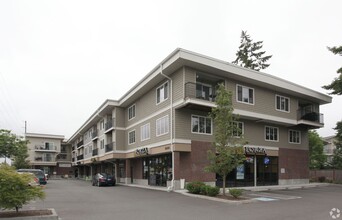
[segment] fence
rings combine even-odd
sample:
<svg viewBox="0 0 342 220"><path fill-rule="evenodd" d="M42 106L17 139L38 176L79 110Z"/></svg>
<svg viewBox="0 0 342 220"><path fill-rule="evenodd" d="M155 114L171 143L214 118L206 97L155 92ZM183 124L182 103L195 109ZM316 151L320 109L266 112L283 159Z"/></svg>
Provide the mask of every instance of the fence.
<svg viewBox="0 0 342 220"><path fill-rule="evenodd" d="M310 179L317 181L319 177L324 177L328 180L330 180L334 182L337 182L342 183L342 170L310 170Z"/></svg>

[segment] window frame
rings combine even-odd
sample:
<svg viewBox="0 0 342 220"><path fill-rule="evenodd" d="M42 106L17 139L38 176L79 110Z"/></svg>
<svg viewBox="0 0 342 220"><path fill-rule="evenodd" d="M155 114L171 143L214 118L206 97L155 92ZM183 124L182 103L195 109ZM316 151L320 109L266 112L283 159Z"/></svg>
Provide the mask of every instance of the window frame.
<svg viewBox="0 0 342 220"><path fill-rule="evenodd" d="M136 130L135 129L128 132L128 145L131 145L136 143ZM134 142L131 143L130 140L130 134L133 133L134 131Z"/></svg>
<svg viewBox="0 0 342 220"><path fill-rule="evenodd" d="M301 131L297 130L289 129L288 134L288 140L290 144L301 144ZM291 137L290 133L292 132L297 132L298 136L299 142L295 142L291 141Z"/></svg>
<svg viewBox="0 0 342 220"><path fill-rule="evenodd" d="M131 105L128 109L128 121L129 121L135 118L136 116L136 104ZM130 114L130 109L133 109L134 107L134 112L132 110L132 114L134 113L134 115L132 115L132 117L130 117L131 115Z"/></svg>
<svg viewBox="0 0 342 220"><path fill-rule="evenodd" d="M191 117L191 133L193 134L197 134L212 135L213 133L213 122L212 118L204 116L192 114ZM193 128L194 127L193 124L194 120L193 120L196 116L198 120L198 131L194 131ZM200 129L200 118L204 118L204 123L203 128L204 126L204 132L201 132ZM207 119L211 120L210 121L210 133L207 133Z"/></svg>
<svg viewBox="0 0 342 220"><path fill-rule="evenodd" d="M279 136L279 127L269 126L265 126L264 131L264 137L265 141L272 142L279 142L280 137ZM277 129L277 139L275 140L267 139L267 128L273 129ZM274 131L272 132L274 133ZM274 136L274 134L272 135ZM271 135L270 136L271 138Z"/></svg>
<svg viewBox="0 0 342 220"><path fill-rule="evenodd" d="M156 105L157 105L165 101L169 98L169 93L170 89L169 86L169 82L167 81L163 83L163 84L156 88ZM162 91L158 89L161 89L162 87L164 92L163 95L165 96L166 93L166 96L168 96L166 98L164 97L163 98L162 100L160 95L159 98L160 96L159 101L158 103L158 90L160 91ZM165 85L167 85L167 90L166 92L165 94Z"/></svg>
<svg viewBox="0 0 342 220"><path fill-rule="evenodd" d="M288 97L276 94L275 97L275 109L278 111L283 112L290 113L290 100L292 100ZM286 100L287 98L288 102L288 107L287 105L288 110L286 110L281 109L281 107L282 99ZM280 107L278 110L278 98L279 96L280 100L279 107ZM286 106L284 106L285 108L286 109ZM286 105L286 102L285 103Z"/></svg>
<svg viewBox="0 0 342 220"><path fill-rule="evenodd" d="M251 105L255 105L255 89L247 86L239 85L241 84L236 84L236 101L239 103L247 104ZM253 93L253 95L252 103L251 104L248 100L248 102L245 102L243 99L243 88L247 88L249 92L251 89ZM240 102L239 97L239 87L241 87L241 95L242 93L241 99L242 99ZM250 94L248 94L248 99L250 98Z"/></svg>
<svg viewBox="0 0 342 220"><path fill-rule="evenodd" d="M170 129L169 130L170 124L169 119L169 115L166 115L160 118L156 119L156 137L157 137L168 134ZM158 129L158 122L166 118L167 118L167 126L164 127L168 129L163 129L166 131L163 133L158 134L158 130L162 130L160 129Z"/></svg>
<svg viewBox="0 0 342 220"><path fill-rule="evenodd" d="M233 131L232 136L235 138L241 138L244 134L244 122L238 121L233 121ZM240 123L242 125L241 134L238 136L239 135L235 135L233 134L237 131L234 130L234 124L237 124L237 127Z"/></svg>
<svg viewBox="0 0 342 220"><path fill-rule="evenodd" d="M140 138L141 136L141 141L145 141L150 139L151 135L150 128L150 123L149 123L142 125L140 128L141 133ZM148 137L144 137L146 136L144 135L146 131L148 131L147 134L148 132ZM143 132L145 128L146 129L148 129L144 132Z"/></svg>

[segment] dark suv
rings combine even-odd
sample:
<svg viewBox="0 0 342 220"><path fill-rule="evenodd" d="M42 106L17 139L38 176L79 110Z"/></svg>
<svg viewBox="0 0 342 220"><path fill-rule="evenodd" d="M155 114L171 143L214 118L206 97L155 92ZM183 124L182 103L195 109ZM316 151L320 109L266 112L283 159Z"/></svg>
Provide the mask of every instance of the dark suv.
<svg viewBox="0 0 342 220"><path fill-rule="evenodd" d="M19 172L25 172L32 173L38 178L41 185L46 185L47 183L47 181L45 175L43 171L39 169L20 169L16 171Z"/></svg>

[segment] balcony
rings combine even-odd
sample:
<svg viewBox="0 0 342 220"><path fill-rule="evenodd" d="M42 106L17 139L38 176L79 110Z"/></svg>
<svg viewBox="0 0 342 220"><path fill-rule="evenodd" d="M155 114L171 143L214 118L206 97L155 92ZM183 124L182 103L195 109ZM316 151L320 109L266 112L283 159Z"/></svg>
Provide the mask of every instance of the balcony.
<svg viewBox="0 0 342 220"><path fill-rule="evenodd" d="M77 160L83 160L84 159L84 155L82 154L83 155L79 155L77 156Z"/></svg>
<svg viewBox="0 0 342 220"><path fill-rule="evenodd" d="M111 142L111 143L105 145L105 151L106 153L112 151L113 151L113 146L115 146L115 142Z"/></svg>
<svg viewBox="0 0 342 220"><path fill-rule="evenodd" d="M79 147L83 146L83 140L77 143L77 148L81 148Z"/></svg>
<svg viewBox="0 0 342 220"><path fill-rule="evenodd" d="M75 162L75 158L72 158L72 162Z"/></svg>
<svg viewBox="0 0 342 220"><path fill-rule="evenodd" d="M98 140L98 130L96 129L92 131L92 139L94 142L97 138Z"/></svg>
<svg viewBox="0 0 342 220"><path fill-rule="evenodd" d="M35 157L35 161L38 162L55 162L56 160L54 158L50 157L46 156L48 157L44 156L37 156L39 157Z"/></svg>
<svg viewBox="0 0 342 220"><path fill-rule="evenodd" d="M35 151L57 151L57 150L56 146L41 145L35 145Z"/></svg>
<svg viewBox="0 0 342 220"><path fill-rule="evenodd" d="M105 133L106 133L114 129L115 125L115 120L113 117L112 119L106 122L105 125Z"/></svg>
<svg viewBox="0 0 342 220"><path fill-rule="evenodd" d="M97 156L98 154L98 149L96 148L97 149L93 149L92 152L92 156Z"/></svg>
<svg viewBox="0 0 342 220"><path fill-rule="evenodd" d="M310 125L315 128L318 128L323 126L324 122L324 115L320 113L303 108L302 108L297 111L298 119L298 120L300 124L305 124Z"/></svg>

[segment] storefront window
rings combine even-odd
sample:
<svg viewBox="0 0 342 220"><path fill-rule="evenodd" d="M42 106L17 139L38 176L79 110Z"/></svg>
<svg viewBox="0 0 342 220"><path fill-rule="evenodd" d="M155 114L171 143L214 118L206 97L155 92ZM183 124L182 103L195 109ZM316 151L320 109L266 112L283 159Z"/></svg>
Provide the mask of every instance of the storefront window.
<svg viewBox="0 0 342 220"><path fill-rule="evenodd" d="M172 159L171 154L167 154L169 155L163 155L145 158L142 163L143 163L143 171L142 169L143 175L143 179L147 179L149 185L166 186L167 182L168 181L172 180Z"/></svg>

